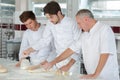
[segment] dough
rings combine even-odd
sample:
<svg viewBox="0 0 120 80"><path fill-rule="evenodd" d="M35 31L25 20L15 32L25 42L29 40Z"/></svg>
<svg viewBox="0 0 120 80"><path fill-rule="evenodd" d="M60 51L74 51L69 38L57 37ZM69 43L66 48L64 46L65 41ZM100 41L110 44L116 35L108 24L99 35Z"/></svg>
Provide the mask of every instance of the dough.
<svg viewBox="0 0 120 80"><path fill-rule="evenodd" d="M21 62L21 64L20 68L23 69L27 69L30 65L30 64L29 60L25 59L24 58Z"/></svg>
<svg viewBox="0 0 120 80"><path fill-rule="evenodd" d="M41 67L37 69L28 69L27 71L31 73L55 73L57 71L51 70L53 69L47 70L45 70L45 69Z"/></svg>
<svg viewBox="0 0 120 80"><path fill-rule="evenodd" d="M0 73L4 73L8 72L7 68L3 67L5 66L0 65Z"/></svg>
<svg viewBox="0 0 120 80"><path fill-rule="evenodd" d="M29 69L28 68L28 72L33 73L45 72L48 72L42 68L38 68L40 69L33 69L35 70Z"/></svg>
<svg viewBox="0 0 120 80"><path fill-rule="evenodd" d="M41 65L34 65L30 66L26 69L29 70L33 70L37 69L42 68Z"/></svg>

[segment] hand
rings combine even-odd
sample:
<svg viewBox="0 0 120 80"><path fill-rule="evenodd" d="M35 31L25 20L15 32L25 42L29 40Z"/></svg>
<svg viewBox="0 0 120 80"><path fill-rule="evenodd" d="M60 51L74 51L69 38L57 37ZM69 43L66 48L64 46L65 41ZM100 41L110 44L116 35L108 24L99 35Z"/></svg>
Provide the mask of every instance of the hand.
<svg viewBox="0 0 120 80"><path fill-rule="evenodd" d="M30 54L30 52L28 48L27 50L25 50L23 51L23 55L26 56Z"/></svg>
<svg viewBox="0 0 120 80"><path fill-rule="evenodd" d="M43 65L49 62L45 60L46 61L44 61L39 64Z"/></svg>
<svg viewBox="0 0 120 80"><path fill-rule="evenodd" d="M96 79L98 77L94 74L90 74L86 75L80 76L80 79Z"/></svg>
<svg viewBox="0 0 120 80"><path fill-rule="evenodd" d="M43 66L44 69L47 70L51 69L52 68L54 64L53 65L50 61L49 63L45 63Z"/></svg>
<svg viewBox="0 0 120 80"><path fill-rule="evenodd" d="M19 62L14 66L19 67L20 67L21 62Z"/></svg>
<svg viewBox="0 0 120 80"><path fill-rule="evenodd" d="M66 65L63 66L59 69L63 71L66 72L68 71L70 67Z"/></svg>
<svg viewBox="0 0 120 80"><path fill-rule="evenodd" d="M23 51L23 55L29 55L31 52L36 51L31 47Z"/></svg>
<svg viewBox="0 0 120 80"><path fill-rule="evenodd" d="M26 58L22 57L19 61L15 66L18 67L20 67L22 60Z"/></svg>

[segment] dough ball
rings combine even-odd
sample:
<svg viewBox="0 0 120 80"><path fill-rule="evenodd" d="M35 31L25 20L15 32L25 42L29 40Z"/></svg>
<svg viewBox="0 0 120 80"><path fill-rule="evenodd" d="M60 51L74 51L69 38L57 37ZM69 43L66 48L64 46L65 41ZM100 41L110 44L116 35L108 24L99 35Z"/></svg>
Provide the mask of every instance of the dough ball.
<svg viewBox="0 0 120 80"><path fill-rule="evenodd" d="M0 65L0 73L4 73L8 72L7 68L3 67L5 66Z"/></svg>

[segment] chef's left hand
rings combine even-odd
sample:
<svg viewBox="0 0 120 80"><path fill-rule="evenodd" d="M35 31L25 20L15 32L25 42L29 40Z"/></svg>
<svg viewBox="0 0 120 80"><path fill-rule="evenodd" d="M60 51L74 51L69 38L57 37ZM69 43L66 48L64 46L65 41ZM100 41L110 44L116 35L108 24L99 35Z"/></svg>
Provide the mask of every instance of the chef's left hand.
<svg viewBox="0 0 120 80"><path fill-rule="evenodd" d="M43 65L43 67L46 71L47 70L48 70L52 68L54 64L53 64L50 62L46 63Z"/></svg>
<svg viewBox="0 0 120 80"><path fill-rule="evenodd" d="M61 67L60 70L67 72L70 68L69 66L65 65Z"/></svg>
<svg viewBox="0 0 120 80"><path fill-rule="evenodd" d="M94 74L90 74L86 75L80 76L80 79L96 79L98 77Z"/></svg>
<svg viewBox="0 0 120 80"><path fill-rule="evenodd" d="M43 65L48 63L48 61L46 60L42 62L39 64Z"/></svg>
<svg viewBox="0 0 120 80"><path fill-rule="evenodd" d="M30 53L31 52L27 49L28 50L24 50L23 53L24 56L28 56Z"/></svg>
<svg viewBox="0 0 120 80"><path fill-rule="evenodd" d="M23 55L29 55L32 51L33 53L34 49L30 47L30 48L27 49L23 51Z"/></svg>

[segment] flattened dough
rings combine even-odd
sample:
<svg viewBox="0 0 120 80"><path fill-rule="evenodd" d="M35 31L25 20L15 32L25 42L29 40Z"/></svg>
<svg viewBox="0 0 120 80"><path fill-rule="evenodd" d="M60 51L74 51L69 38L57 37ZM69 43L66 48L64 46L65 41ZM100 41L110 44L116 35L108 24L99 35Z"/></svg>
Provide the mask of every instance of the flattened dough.
<svg viewBox="0 0 120 80"><path fill-rule="evenodd" d="M40 69L33 69L35 70L28 69L28 72L33 73L45 72L48 72L42 68L38 68Z"/></svg>

